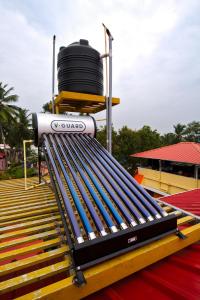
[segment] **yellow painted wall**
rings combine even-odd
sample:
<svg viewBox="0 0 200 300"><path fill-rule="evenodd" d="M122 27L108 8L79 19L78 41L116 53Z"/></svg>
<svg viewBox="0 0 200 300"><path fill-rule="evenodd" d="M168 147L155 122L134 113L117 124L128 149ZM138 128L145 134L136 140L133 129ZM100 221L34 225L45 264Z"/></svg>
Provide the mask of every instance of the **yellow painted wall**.
<svg viewBox="0 0 200 300"><path fill-rule="evenodd" d="M196 180L196 179L178 175L162 172L157 171L145 168L138 168L139 172L139 174L144 175L144 178L142 182L143 185L157 189L169 194L172 194L181 192L197 188L200 188L200 180Z"/></svg>

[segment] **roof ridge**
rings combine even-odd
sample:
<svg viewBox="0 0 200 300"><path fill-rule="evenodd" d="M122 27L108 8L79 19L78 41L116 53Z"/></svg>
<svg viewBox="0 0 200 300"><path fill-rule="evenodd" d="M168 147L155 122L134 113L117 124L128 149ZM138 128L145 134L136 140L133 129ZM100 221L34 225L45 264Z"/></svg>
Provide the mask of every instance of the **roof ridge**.
<svg viewBox="0 0 200 300"><path fill-rule="evenodd" d="M190 142L192 141L183 141L175 144L199 144L196 142L192 142L194 141Z"/></svg>
<svg viewBox="0 0 200 300"><path fill-rule="evenodd" d="M131 154L130 156L135 157L143 158L156 159L178 162L190 163L200 165L200 144L193 142L181 142L174 144L156 148L144 151Z"/></svg>

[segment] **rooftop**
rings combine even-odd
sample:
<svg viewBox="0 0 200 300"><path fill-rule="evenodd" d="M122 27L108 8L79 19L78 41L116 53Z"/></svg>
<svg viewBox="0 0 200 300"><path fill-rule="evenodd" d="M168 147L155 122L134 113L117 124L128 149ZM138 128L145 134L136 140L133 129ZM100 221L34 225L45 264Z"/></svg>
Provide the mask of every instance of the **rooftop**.
<svg viewBox="0 0 200 300"><path fill-rule="evenodd" d="M102 299L115 300L127 300L132 299L130 295L134 295L134 299L161 299L165 300L178 299L192 299L194 300L199 299L200 291L200 282L199 278L200 264L200 244L194 244L160 261L149 266L142 270L107 287L88 297L87 300L98 300ZM191 191L165 197L161 199L166 202L200 216L200 189L196 189Z"/></svg>
<svg viewBox="0 0 200 300"><path fill-rule="evenodd" d="M133 154L131 155L132 157L141 158L155 159L171 161L200 165L200 143L190 142L181 142L176 144L163 147L150 150Z"/></svg>

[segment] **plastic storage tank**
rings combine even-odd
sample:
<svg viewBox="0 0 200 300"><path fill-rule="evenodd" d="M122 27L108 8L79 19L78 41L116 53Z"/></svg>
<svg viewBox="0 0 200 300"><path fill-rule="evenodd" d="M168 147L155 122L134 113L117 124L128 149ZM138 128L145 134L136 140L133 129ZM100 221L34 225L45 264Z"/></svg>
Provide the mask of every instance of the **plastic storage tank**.
<svg viewBox="0 0 200 300"><path fill-rule="evenodd" d="M104 94L103 93L103 65L102 60L98 51L92 48L87 40L81 39L79 40L81 41L73 43L66 47L61 47L58 56L58 88L59 92L64 91L68 91L84 93L100 95Z"/></svg>

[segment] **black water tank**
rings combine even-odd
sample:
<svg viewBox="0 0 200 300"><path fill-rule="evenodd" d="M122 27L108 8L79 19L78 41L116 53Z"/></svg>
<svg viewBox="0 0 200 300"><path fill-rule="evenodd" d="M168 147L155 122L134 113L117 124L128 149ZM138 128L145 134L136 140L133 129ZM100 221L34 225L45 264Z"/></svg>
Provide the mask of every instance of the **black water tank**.
<svg viewBox="0 0 200 300"><path fill-rule="evenodd" d="M59 92L64 91L70 91L84 93L102 95L103 93L103 67L102 60L98 51L97 51L90 46L87 40L81 39L79 40L81 41L70 44L68 47L61 47L58 56L58 88Z"/></svg>

